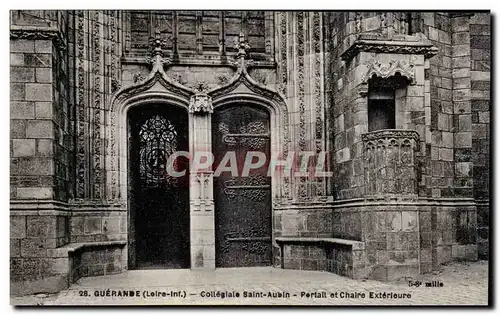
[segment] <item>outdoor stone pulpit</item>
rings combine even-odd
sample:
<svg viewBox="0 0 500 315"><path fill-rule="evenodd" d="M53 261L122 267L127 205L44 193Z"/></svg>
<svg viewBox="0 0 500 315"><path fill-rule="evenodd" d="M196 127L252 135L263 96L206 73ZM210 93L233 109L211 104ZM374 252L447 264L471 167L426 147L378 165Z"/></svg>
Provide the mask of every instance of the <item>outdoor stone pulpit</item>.
<svg viewBox="0 0 500 315"><path fill-rule="evenodd" d="M388 195L417 195L417 171L415 159L415 154L418 149L419 137L417 132L413 130L377 130L362 135L364 149L365 185L365 196Z"/></svg>

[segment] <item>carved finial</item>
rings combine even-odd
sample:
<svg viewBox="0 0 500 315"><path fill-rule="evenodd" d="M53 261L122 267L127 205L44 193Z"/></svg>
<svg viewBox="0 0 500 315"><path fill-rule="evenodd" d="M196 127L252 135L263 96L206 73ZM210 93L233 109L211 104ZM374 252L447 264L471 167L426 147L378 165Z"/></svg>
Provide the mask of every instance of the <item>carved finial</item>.
<svg viewBox="0 0 500 315"><path fill-rule="evenodd" d="M166 40L165 40L161 38L161 34L159 29L155 29L155 36L150 39L150 43L152 51L152 55L154 56L158 55L163 56L163 49L165 48L166 44Z"/></svg>
<svg viewBox="0 0 500 315"><path fill-rule="evenodd" d="M167 58L163 58L163 51L166 47L166 40L161 37L161 33L159 29L155 29L155 37L150 38L151 52L151 56L148 56L146 59L147 62L152 64L153 68L152 73L163 69L163 65L169 64L172 62Z"/></svg>
<svg viewBox="0 0 500 315"><path fill-rule="evenodd" d="M179 83L179 84L184 85L188 82L186 80L182 75L178 74L180 75L175 75L172 79Z"/></svg>
<svg viewBox="0 0 500 315"><path fill-rule="evenodd" d="M234 47L239 50L238 51L237 58L244 57L246 57L251 47L250 46L245 38L245 36L243 32L240 32L240 34L238 40Z"/></svg>

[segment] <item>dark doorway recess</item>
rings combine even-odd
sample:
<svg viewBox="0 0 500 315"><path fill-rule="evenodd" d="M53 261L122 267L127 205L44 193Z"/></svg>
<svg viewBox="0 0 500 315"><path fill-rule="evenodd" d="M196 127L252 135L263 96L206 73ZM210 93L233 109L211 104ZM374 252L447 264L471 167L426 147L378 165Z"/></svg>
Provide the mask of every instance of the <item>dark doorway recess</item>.
<svg viewBox="0 0 500 315"><path fill-rule="evenodd" d="M215 225L216 233L216 267L235 267L266 266L271 265L272 252L271 241L271 178L267 176L270 154L270 119L268 111L262 108L251 104L244 103L233 106L219 107L214 113L212 120L212 141L215 160L214 170L221 163L227 152L234 152L236 159L238 171L238 175L225 172L214 178ZM264 153L267 161L259 168L250 170L248 176L242 176L246 154L250 151L256 151ZM257 163L257 158L253 158L253 163Z"/></svg>
<svg viewBox="0 0 500 315"><path fill-rule="evenodd" d="M373 131L385 129L395 129L395 93L394 89L390 88L384 88L376 87L370 89L369 95L368 112L368 118L369 132Z"/></svg>
<svg viewBox="0 0 500 315"><path fill-rule="evenodd" d="M175 171L186 171L184 176L178 177L167 171L169 158L175 151L188 151L188 118L186 110L178 107L163 104L155 105L141 106L130 110L128 115L129 137L129 238L129 269L189 268L190 264L189 231L189 180L188 159L184 157L177 157L171 165Z"/></svg>

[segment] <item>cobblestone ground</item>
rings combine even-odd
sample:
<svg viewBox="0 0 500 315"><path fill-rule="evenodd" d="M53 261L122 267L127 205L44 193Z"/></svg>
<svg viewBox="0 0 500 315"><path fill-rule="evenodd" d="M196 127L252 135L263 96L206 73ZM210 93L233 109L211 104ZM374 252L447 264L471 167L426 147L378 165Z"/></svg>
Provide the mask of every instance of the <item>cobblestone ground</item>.
<svg viewBox="0 0 500 315"><path fill-rule="evenodd" d="M236 304L255 305L488 305L488 261L480 261L472 263L454 263L447 266L442 266L441 270L412 279L406 279L395 282L382 282L370 280L355 280L325 272L286 270L274 268L238 268L218 269L214 272L204 272L185 270L164 270L130 271L119 275L83 278L66 290L54 295L39 294L34 296L11 298L11 304L20 305L178 305L232 305ZM139 291L140 297L128 297L106 296L108 288L110 294L126 291ZM152 294L159 292L169 293L167 297L142 297L145 292ZM243 297L244 292L263 292L263 297ZM405 293L410 298L380 298L385 294L400 295ZM443 283L442 287L425 287L425 283L431 281ZM204 297L207 293L217 295L217 292L226 293L226 297ZM289 294L289 297L267 297L269 293L279 295ZM424 283L419 287L409 285L410 281ZM227 297L231 293L239 293L240 297ZM105 297L94 297L96 291Z"/></svg>

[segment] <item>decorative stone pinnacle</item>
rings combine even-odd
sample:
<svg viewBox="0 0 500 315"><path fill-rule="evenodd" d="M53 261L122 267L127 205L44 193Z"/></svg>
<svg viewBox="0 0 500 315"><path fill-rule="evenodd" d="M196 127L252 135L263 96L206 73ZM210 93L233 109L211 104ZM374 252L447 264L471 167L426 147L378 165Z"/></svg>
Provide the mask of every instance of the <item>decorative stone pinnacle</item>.
<svg viewBox="0 0 500 315"><path fill-rule="evenodd" d="M163 58L164 54L162 53L166 46L166 40L161 38L161 33L158 28L155 31L155 36L150 38L151 52L151 56L147 56L146 59L147 62L153 65L153 72L156 72L162 70L164 65L170 64L172 62L167 58Z"/></svg>
<svg viewBox="0 0 500 315"><path fill-rule="evenodd" d="M238 51L237 58L244 57L245 57L248 55L248 51L249 51L251 47L250 46L245 38L245 36L243 32L240 32L240 34L237 42L234 47L239 50Z"/></svg>
<svg viewBox="0 0 500 315"><path fill-rule="evenodd" d="M155 36L150 40L150 44L152 47L152 55L155 56L160 55L158 56L163 56L163 49L165 48L166 44L166 40L163 39L162 40L160 31L157 28L155 31Z"/></svg>

